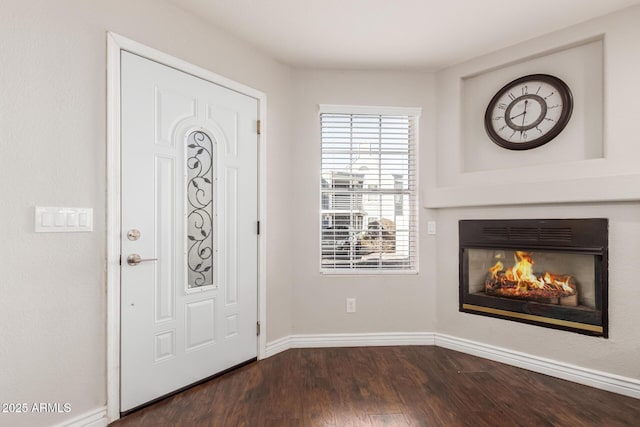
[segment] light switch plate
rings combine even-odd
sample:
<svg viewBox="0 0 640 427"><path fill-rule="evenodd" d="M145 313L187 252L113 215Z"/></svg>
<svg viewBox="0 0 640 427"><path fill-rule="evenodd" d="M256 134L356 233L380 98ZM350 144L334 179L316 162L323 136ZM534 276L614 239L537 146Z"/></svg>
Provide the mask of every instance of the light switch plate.
<svg viewBox="0 0 640 427"><path fill-rule="evenodd" d="M436 233L436 222L434 221L428 221L427 224L427 234L431 235L435 235Z"/></svg>
<svg viewBox="0 0 640 427"><path fill-rule="evenodd" d="M355 313L356 311L356 299L354 298L347 298L346 301L346 312L349 313Z"/></svg>
<svg viewBox="0 0 640 427"><path fill-rule="evenodd" d="M35 232L89 232L93 231L93 208L87 208L51 207L35 207Z"/></svg>

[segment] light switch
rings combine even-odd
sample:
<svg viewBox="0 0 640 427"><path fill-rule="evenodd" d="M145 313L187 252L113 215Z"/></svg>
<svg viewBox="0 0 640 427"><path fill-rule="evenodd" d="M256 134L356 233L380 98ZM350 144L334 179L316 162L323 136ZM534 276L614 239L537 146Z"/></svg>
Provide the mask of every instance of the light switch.
<svg viewBox="0 0 640 427"><path fill-rule="evenodd" d="M77 208L55 207L35 207L35 232L88 232L92 231L93 219L93 208Z"/></svg>
<svg viewBox="0 0 640 427"><path fill-rule="evenodd" d="M55 213L55 226L58 227L62 227L66 225L66 214L63 212L59 212Z"/></svg>
<svg viewBox="0 0 640 427"><path fill-rule="evenodd" d="M53 225L53 214L46 212L44 212L41 217L41 226L44 227L52 227Z"/></svg>
<svg viewBox="0 0 640 427"><path fill-rule="evenodd" d="M67 219L67 226L71 227L75 227L79 225L78 222L78 214L75 212L70 212L66 215Z"/></svg>
<svg viewBox="0 0 640 427"><path fill-rule="evenodd" d="M436 222L434 221L428 221L427 224L427 234L431 235L435 235L436 233Z"/></svg>
<svg viewBox="0 0 640 427"><path fill-rule="evenodd" d="M80 213L79 216L79 225L82 227L87 227L89 224L89 218L87 214L88 213Z"/></svg>

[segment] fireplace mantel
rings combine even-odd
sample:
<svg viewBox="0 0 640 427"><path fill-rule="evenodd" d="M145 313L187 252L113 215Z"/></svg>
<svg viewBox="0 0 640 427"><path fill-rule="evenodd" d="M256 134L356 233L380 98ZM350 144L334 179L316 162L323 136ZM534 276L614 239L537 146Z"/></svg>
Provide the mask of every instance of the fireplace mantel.
<svg viewBox="0 0 640 427"><path fill-rule="evenodd" d="M576 203L608 203L640 200L640 174L629 174L613 176L596 176L585 178L560 180L471 186L471 185L447 187L428 187L425 193L425 208L438 208L521 205L559 204ZM526 191L521 190L526 187Z"/></svg>

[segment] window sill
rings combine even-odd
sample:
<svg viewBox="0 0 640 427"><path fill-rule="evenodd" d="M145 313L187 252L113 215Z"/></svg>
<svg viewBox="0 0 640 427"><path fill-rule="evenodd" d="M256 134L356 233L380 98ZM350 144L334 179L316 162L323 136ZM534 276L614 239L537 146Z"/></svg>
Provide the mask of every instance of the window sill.
<svg viewBox="0 0 640 427"><path fill-rule="evenodd" d="M320 274L326 276L372 276L405 275L416 275L420 272L416 269L412 270L393 270L389 269L385 270L365 269L346 269L320 269Z"/></svg>

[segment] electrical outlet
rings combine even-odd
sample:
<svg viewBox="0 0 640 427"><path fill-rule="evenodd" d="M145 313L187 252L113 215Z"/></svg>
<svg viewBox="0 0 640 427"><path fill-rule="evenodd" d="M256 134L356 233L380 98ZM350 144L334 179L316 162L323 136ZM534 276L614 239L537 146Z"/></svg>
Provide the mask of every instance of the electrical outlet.
<svg viewBox="0 0 640 427"><path fill-rule="evenodd" d="M346 312L349 313L355 313L356 311L356 299L354 298L347 298L346 301Z"/></svg>

